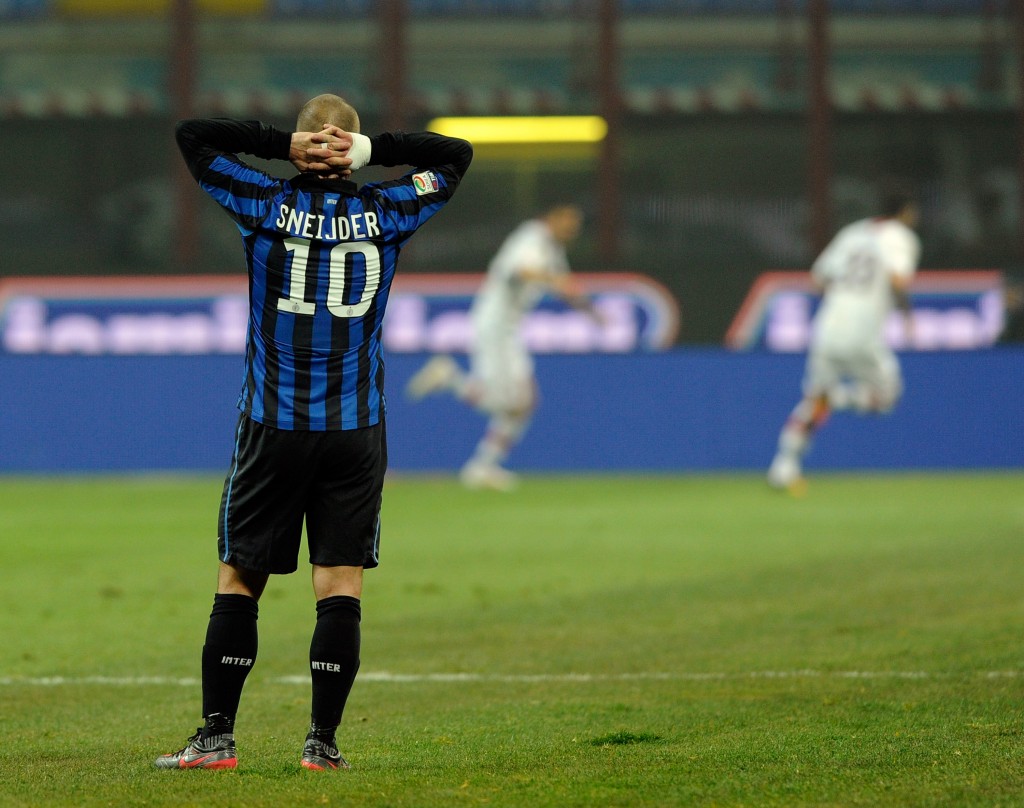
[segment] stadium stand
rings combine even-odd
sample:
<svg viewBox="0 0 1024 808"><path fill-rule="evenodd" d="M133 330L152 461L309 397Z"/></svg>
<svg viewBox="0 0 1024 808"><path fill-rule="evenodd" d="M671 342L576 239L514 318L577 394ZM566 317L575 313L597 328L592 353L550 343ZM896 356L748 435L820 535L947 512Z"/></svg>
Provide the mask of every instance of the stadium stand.
<svg viewBox="0 0 1024 808"><path fill-rule="evenodd" d="M577 13L579 4L573 0L408 0L409 11L415 16L491 16L512 17L550 16ZM197 7L202 11L217 13L258 14L266 13L279 17L298 15L327 15L331 17L366 17L374 12L375 4L369 0L197 0ZM0 18L36 18L51 15L157 14L165 12L170 6L170 0L0 0ZM1009 8L1007 0L849 0L832 0L831 9L835 14L912 14L975 15L987 12L998 14ZM620 0L620 12L626 15L653 14L740 14L769 16L779 14L779 0ZM806 10L807 0L792 0L787 11L802 14Z"/></svg>

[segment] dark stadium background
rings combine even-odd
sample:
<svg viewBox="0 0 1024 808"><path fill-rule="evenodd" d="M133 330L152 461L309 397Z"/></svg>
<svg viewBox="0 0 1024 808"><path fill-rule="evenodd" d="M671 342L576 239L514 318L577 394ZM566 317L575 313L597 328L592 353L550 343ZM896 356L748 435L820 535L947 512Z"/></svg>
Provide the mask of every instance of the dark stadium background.
<svg viewBox="0 0 1024 808"><path fill-rule="evenodd" d="M576 269L638 271L662 280L682 305L681 343L718 344L753 280L764 270L804 268L827 230L875 210L882 183L896 176L916 183L924 201L923 268L999 268L1016 277L1021 267L1021 69L1012 3L989 0L843 0L831 3L760 0L518 0L388 0L376 3L341 0L142 0L6 0L0 4L0 245L3 275L226 273L238 270L237 239L209 201L177 185L179 166L171 135L174 118L185 114L259 117L288 127L298 100L320 91L337 91L358 105L366 132L386 127L423 128L435 114L607 113L615 127L607 152L481 149L457 204L422 233L403 258L403 272L480 272L505 232L553 194L583 200L590 214L586 233L572 255ZM814 50L815 14L827 13L825 51ZM815 106L815 80L831 88L827 112Z"/></svg>

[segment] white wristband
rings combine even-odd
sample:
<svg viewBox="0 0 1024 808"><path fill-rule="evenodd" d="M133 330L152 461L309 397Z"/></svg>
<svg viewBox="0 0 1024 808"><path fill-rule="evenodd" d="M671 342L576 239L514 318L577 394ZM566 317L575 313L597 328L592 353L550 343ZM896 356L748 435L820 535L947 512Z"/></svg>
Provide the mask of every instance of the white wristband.
<svg viewBox="0 0 1024 808"><path fill-rule="evenodd" d="M369 137L359 133L350 133L353 143L347 154L352 159L352 163L348 168L353 171L357 170L367 165L371 157L372 146Z"/></svg>

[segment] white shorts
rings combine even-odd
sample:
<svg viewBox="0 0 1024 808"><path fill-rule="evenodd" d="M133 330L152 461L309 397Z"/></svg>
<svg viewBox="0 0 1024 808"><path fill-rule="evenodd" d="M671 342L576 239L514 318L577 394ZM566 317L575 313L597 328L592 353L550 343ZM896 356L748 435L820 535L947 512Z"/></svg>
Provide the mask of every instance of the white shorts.
<svg viewBox="0 0 1024 808"><path fill-rule="evenodd" d="M529 409L534 401L534 367L532 358L515 336L489 334L485 333L478 335L471 354L471 375L480 388L479 407L487 411L513 411Z"/></svg>
<svg viewBox="0 0 1024 808"><path fill-rule="evenodd" d="M899 362L892 350L883 343L875 343L854 349L823 345L812 347L807 362L803 384L804 395L814 397L828 393L844 382L858 384L869 389L883 410L892 407L902 394L903 384Z"/></svg>

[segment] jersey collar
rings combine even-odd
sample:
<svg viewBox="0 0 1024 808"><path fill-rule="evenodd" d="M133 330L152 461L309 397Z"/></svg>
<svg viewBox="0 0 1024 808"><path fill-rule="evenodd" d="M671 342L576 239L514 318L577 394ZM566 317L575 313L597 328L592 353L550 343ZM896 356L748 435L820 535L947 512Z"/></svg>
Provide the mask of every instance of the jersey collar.
<svg viewBox="0 0 1024 808"><path fill-rule="evenodd" d="M358 186L355 182L345 179L324 179L315 174L309 173L301 173L292 180L292 185L297 188L347 194L348 195L356 195L358 191Z"/></svg>

